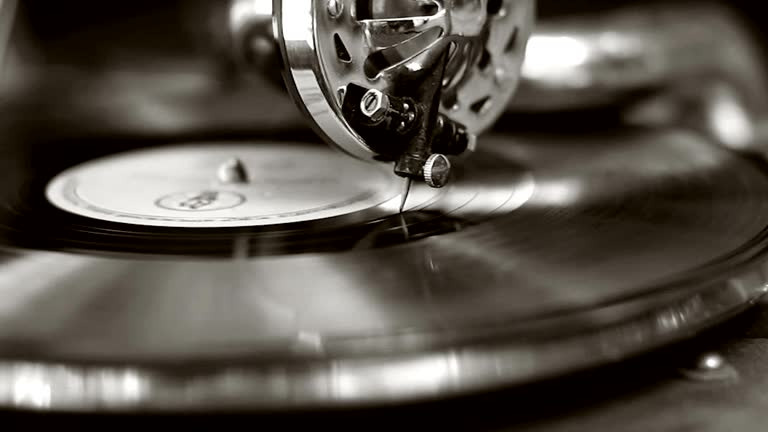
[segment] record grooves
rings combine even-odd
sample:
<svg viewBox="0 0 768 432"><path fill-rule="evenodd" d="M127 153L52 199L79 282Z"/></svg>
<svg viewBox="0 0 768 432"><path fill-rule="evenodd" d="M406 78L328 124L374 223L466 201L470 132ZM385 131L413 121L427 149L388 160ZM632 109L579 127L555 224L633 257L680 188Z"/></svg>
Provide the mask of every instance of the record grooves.
<svg viewBox="0 0 768 432"><path fill-rule="evenodd" d="M626 358L686 337L739 312L764 293L767 279L768 176L762 167L692 135L675 131L640 131L572 140L541 137L489 137L461 167L450 189L416 192L412 208L403 215L390 211L396 192L351 211L330 217L255 226L181 228L110 222L68 213L46 201L46 187L58 173L99 156L85 153L65 163L38 159L32 150L19 147L7 164L10 178L1 189L0 234L6 254L0 262L7 277L0 282L0 405L34 407L34 401L16 402L6 384L31 373L51 391L45 409L84 410L278 408L351 405L430 398L528 382ZM183 143L154 148L158 156L199 154ZM85 190L85 198L121 206L121 199ZM327 197L362 196L356 187L328 191ZM280 209L293 209L295 202L269 196ZM235 185L226 189L249 194L248 186ZM275 144L254 142L272 152Z"/></svg>

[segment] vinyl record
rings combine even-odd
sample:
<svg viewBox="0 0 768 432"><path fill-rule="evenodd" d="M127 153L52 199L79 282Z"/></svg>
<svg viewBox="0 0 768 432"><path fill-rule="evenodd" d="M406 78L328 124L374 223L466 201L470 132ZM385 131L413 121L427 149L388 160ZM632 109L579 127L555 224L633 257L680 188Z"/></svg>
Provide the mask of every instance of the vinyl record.
<svg viewBox="0 0 768 432"><path fill-rule="evenodd" d="M118 145L71 145L65 158L44 158L44 147L5 145L2 167L9 176L1 187L0 234L5 251L0 266L0 404L12 407L96 412L113 411L280 409L378 404L441 397L524 383L622 359L689 336L744 309L764 292L768 275L765 229L768 225L768 176L762 166L688 133L640 131L575 139L544 137L487 137L476 154L458 161L451 186L440 191L416 186L403 215L398 213L400 182L385 168L361 164L317 145L273 142L174 143L144 148L122 148Z"/></svg>
<svg viewBox="0 0 768 432"><path fill-rule="evenodd" d="M399 213L404 181L393 174L391 166L357 161L315 143L269 142L197 142L128 150L106 155L85 151L66 164L31 157L27 169L4 187L4 212L0 214L6 238L16 247L187 256L193 255L231 257L346 250L371 243L381 246L457 229L513 210L526 202L533 190L531 174L521 168L486 155L476 155L471 164L459 164L454 173L455 181L447 188L433 189L421 183L413 186L403 214ZM235 182L219 179L232 164L239 165L247 179ZM20 152L27 158L33 151L24 149ZM192 203L200 208L183 208ZM203 202L215 196L215 202Z"/></svg>

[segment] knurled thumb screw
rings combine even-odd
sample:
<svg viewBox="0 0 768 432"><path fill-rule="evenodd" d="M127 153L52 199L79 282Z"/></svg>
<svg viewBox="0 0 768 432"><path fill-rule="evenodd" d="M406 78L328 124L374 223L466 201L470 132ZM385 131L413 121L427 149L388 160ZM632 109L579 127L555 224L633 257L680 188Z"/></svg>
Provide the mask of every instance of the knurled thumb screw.
<svg viewBox="0 0 768 432"><path fill-rule="evenodd" d="M447 156L440 154L431 154L423 166L423 177L427 185L433 188L441 188L447 184L450 177L451 169L451 164Z"/></svg>

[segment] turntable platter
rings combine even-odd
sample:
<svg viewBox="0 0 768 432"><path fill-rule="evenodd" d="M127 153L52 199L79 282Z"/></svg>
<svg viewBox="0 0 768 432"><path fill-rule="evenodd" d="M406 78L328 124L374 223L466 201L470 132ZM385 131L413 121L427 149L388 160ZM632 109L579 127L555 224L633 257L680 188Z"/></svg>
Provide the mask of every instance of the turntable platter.
<svg viewBox="0 0 768 432"><path fill-rule="evenodd" d="M479 147L483 150L462 162L451 188L415 205L403 215L389 215L378 205L323 219L256 226L191 228L124 224L71 213L46 200L48 180L95 157L84 152L66 163L37 160L27 151L15 155L18 168L3 188L0 234L6 251L0 269L0 404L14 407L86 411L287 408L357 405L439 397L522 383L622 359L677 340L733 315L763 294L768 276L765 230L768 225L768 176L761 166L684 132L664 131L595 136L578 141L539 137L516 138L488 137Z"/></svg>

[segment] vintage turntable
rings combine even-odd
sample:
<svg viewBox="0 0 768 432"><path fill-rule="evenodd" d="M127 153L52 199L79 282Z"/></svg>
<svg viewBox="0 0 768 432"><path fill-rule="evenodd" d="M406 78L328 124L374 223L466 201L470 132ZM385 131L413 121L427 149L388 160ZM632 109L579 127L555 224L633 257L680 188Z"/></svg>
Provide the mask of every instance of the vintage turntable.
<svg viewBox="0 0 768 432"><path fill-rule="evenodd" d="M766 104L760 57L740 22L721 8L656 6L617 12L594 19L544 21L533 32L534 3L528 0L432 1L260 0L124 6L136 16L83 1L81 10L68 3L68 18L82 17L89 25L48 21L59 6L33 1L21 3L2 1L3 100L0 203L0 406L18 410L91 413L149 413L252 412L377 407L446 399L515 387L629 360L688 339L754 306L768 288L768 175L762 153L758 118ZM691 376L733 377L737 372L713 354ZM271 75L283 65L287 96ZM182 27L169 19L189 10Z"/></svg>

